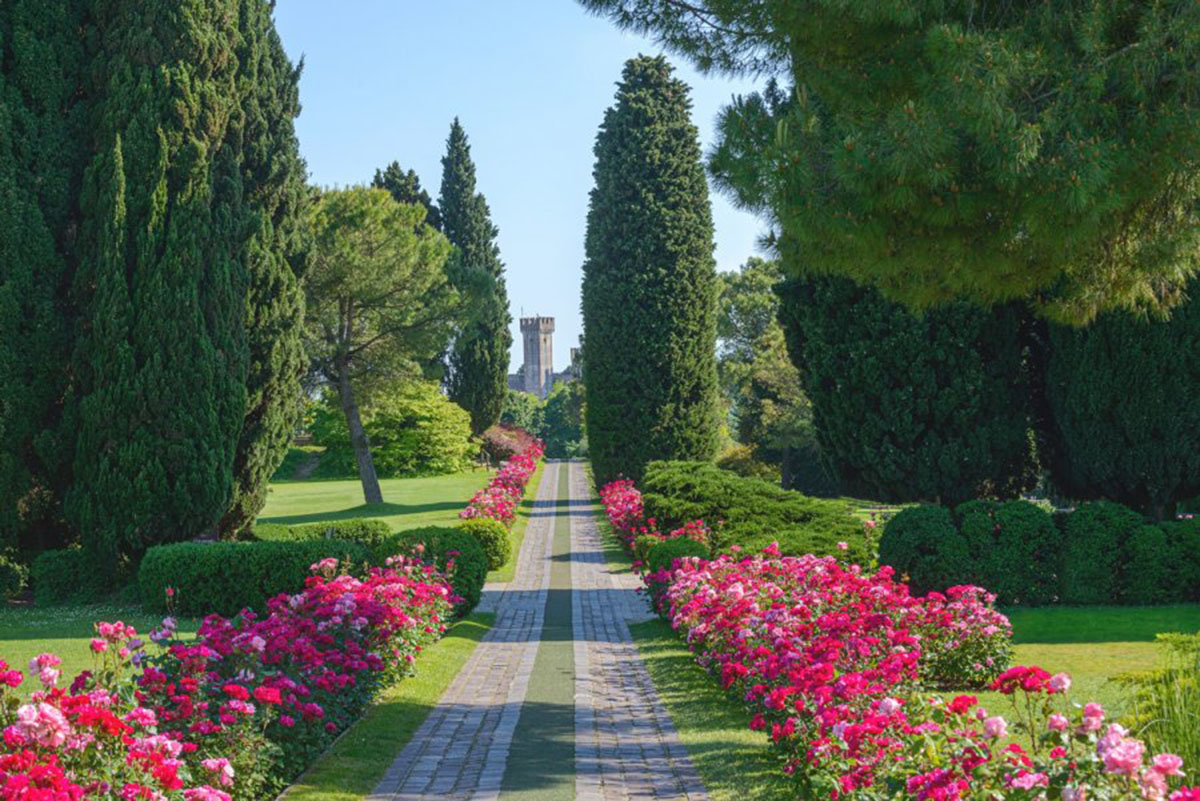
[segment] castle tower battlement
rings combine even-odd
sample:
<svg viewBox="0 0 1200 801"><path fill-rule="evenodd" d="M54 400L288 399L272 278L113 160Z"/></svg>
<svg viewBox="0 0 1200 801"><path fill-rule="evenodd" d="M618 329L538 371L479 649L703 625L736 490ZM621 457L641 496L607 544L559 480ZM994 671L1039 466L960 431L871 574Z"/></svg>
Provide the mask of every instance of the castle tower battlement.
<svg viewBox="0 0 1200 801"><path fill-rule="evenodd" d="M553 335L555 328L554 317L535 316L520 318L520 327L523 337L524 359L524 390L541 398L546 398L554 382L553 361Z"/></svg>

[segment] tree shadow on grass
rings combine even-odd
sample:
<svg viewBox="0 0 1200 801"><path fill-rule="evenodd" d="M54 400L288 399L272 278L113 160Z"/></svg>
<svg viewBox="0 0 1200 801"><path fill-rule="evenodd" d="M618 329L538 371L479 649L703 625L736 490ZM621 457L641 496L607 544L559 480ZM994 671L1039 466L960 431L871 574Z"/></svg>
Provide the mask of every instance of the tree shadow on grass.
<svg viewBox="0 0 1200 801"><path fill-rule="evenodd" d="M458 510L463 507L465 503L454 501L444 501L421 504L401 504L386 502L378 504L364 504L341 510L317 512L313 513L266 517L260 518L258 522L290 525L297 525L309 523L330 522L361 518L375 518L379 517L411 515Z"/></svg>

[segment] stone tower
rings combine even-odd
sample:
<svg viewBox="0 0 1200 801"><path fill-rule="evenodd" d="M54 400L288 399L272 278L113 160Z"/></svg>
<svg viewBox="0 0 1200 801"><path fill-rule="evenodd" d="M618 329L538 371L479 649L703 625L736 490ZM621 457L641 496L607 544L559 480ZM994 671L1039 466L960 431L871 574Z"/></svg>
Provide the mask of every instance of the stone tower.
<svg viewBox="0 0 1200 801"><path fill-rule="evenodd" d="M553 360L552 343L555 324L553 317L536 317L521 318L520 327L523 335L524 357L524 390L541 398L546 398L553 384Z"/></svg>

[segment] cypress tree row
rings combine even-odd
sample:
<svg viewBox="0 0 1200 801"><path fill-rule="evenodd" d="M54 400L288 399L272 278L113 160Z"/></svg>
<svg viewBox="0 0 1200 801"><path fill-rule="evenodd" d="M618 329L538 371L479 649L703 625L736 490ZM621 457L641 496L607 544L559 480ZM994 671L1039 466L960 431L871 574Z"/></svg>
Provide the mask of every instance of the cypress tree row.
<svg viewBox="0 0 1200 801"><path fill-rule="evenodd" d="M1012 498L1036 479L1030 432L1034 422L1031 399L1036 363L1029 355L1025 314L1014 305L986 311L961 303L925 312L919 317L875 291L841 278L788 279L780 287L780 316L792 360L799 369L806 394L812 403L813 419L822 454L847 493L897 502L930 501L953 504L981 496Z"/></svg>
<svg viewBox="0 0 1200 801"><path fill-rule="evenodd" d="M1200 304L1200 280L1189 285L1191 300L1175 308L1169 320L1144 320L1126 312L1103 315L1085 329L1051 327L1046 372L1046 395L1049 412L1047 430L1051 472L1056 486L1069 496L1082 499L1103 498L1119 501L1160 519L1173 518L1176 503L1200 494Z"/></svg>
<svg viewBox="0 0 1200 801"><path fill-rule="evenodd" d="M443 232L456 250L448 269L458 289L466 296L473 299L471 317L458 334L450 352L449 396L470 412L473 432L479 434L498 421L507 395L507 379L512 336L509 327L511 320L502 264L495 241L498 231L491 221L488 206L483 195L476 192L475 170L465 132L457 118L453 121L447 143L447 151L442 160L443 174L438 204Z"/></svg>
<svg viewBox="0 0 1200 801"><path fill-rule="evenodd" d="M666 59L641 56L626 63L614 106L607 110L595 144L595 187L591 193L587 225L582 301L584 325L583 360L586 378L586 428L596 479L600 484L619 475L639 479L646 462L656 459L706 460L714 456L719 416L715 350L718 290L713 253L713 226L697 131L691 121L687 85L675 78Z"/></svg>

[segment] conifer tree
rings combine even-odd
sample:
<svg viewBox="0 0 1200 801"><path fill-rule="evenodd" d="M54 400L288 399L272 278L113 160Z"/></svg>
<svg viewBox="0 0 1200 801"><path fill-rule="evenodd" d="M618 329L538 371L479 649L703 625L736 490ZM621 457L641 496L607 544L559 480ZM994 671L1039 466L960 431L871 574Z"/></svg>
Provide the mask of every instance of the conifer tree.
<svg viewBox="0 0 1200 801"><path fill-rule="evenodd" d="M238 113L238 0L97 0L93 10L97 48L90 74L104 94L91 113L94 158L87 168L81 200L81 260L74 283L81 314L75 359L77 431L72 484L65 500L67 516L101 563L112 564L121 553L136 556L153 543L213 534L233 492L233 462L247 403L248 348L244 322L248 275L242 257L248 232L238 154L229 127Z"/></svg>
<svg viewBox="0 0 1200 801"><path fill-rule="evenodd" d="M512 336L509 328L511 321L503 267L496 242L498 230L491 221L489 208L483 195L476 192L475 168L465 132L456 117L448 135L446 155L442 158L443 172L438 204L441 214L442 230L456 249L449 268L460 292L470 300L471 317L458 332L450 353L448 389L451 398L470 412L473 432L479 434L499 420L507 394L507 379Z"/></svg>
<svg viewBox="0 0 1200 801"><path fill-rule="evenodd" d="M421 185L420 178L414 170L403 170L398 161L394 161L381 170L377 169L372 182L372 187L386 189L398 203L419 204L425 208L426 216L423 224L428 225L438 231L442 231L440 211L428 193Z"/></svg>
<svg viewBox="0 0 1200 801"><path fill-rule="evenodd" d="M710 165L718 183L778 226L778 246L788 273L837 274L877 288L892 299L925 308L962 298L984 305L1025 299L1051 318L1078 324L1109 308L1168 308L1179 301L1188 277L1200 271L1200 211L1195 202L1200 172L1200 7L1192 0L1019 3L953 3L913 0L849 3L844 0L583 0L584 5L681 51L701 68L779 75L780 87L738 99L724 111Z"/></svg>
<svg viewBox="0 0 1200 801"><path fill-rule="evenodd" d="M591 193L586 236L582 304L584 325L583 364L586 381L586 430L597 481L604 482L622 474L638 479L646 462L657 459L705 460L714 456L719 413L715 358L718 292L713 253L713 226L697 131L691 121L687 85L675 78L666 59L641 56L626 63L613 107L607 110L595 144L595 186Z"/></svg>
<svg viewBox="0 0 1200 801"><path fill-rule="evenodd" d="M234 481L231 499L220 525L221 534L234 534L250 525L265 503L268 482L285 455L303 409L301 381L307 367L302 338L304 295L299 281L301 220L307 195L304 164L300 157L293 122L299 112L298 69L292 65L272 24L270 6L262 0L243 0L240 20L239 73L244 77L240 85L249 89L241 100L240 123L230 133L240 144L246 210L251 233L243 254L248 276L244 313L249 352L245 410L233 466Z"/></svg>

